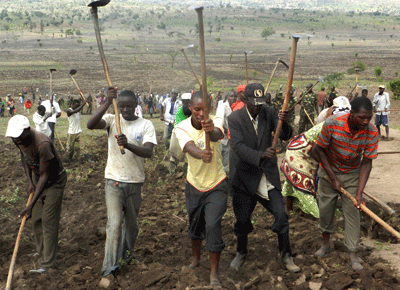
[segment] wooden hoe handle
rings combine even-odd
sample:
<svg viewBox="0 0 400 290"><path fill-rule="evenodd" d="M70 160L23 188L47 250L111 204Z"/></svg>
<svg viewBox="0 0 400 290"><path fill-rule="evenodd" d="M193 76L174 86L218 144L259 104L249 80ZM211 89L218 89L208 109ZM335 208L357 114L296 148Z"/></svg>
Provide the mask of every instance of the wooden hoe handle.
<svg viewBox="0 0 400 290"><path fill-rule="evenodd" d="M19 231L17 237L16 242L13 253L8 274L6 288L4 289L9 290L11 290L11 285L13 273L16 261L18 250L20 242L22 235L23 230L27 217L25 214L22 219ZM33 196L34 193L32 191L29 195L27 205L26 203L27 207L30 203L33 197Z"/></svg>

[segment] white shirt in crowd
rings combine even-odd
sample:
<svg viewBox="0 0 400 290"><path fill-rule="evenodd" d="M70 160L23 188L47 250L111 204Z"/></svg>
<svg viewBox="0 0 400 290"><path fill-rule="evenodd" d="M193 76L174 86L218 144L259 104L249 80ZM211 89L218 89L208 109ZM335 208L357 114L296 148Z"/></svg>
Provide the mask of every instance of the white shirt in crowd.
<svg viewBox="0 0 400 290"><path fill-rule="evenodd" d="M171 98L167 98L163 101L162 105L164 108L164 119L166 120L165 124L168 124L175 121L176 114L179 107L180 106L182 106L182 101L179 99L175 99L177 100L173 103L174 105L174 107L171 115L171 108L172 100Z"/></svg>
<svg viewBox="0 0 400 290"><path fill-rule="evenodd" d="M47 120L43 120L45 119L45 116L41 116L38 112L34 112L36 113L33 116L33 122L35 123L36 129L36 130L45 134L50 137L51 133L50 127L48 125Z"/></svg>
<svg viewBox="0 0 400 290"><path fill-rule="evenodd" d="M134 183L143 183L145 179L144 166L144 158L137 155L126 149L124 155L121 154L120 149L114 136L118 134L116 128L115 119L115 115L111 114L105 114L102 118L106 123L105 129L108 129L108 157L105 172L105 178L114 180L119 182ZM151 121L145 119L139 118L133 121L127 121L120 115L121 130L123 134L125 134L129 143L140 146L148 142L157 145L156 135L154 127Z"/></svg>
<svg viewBox="0 0 400 290"><path fill-rule="evenodd" d="M143 111L141 105L138 104L136 108L135 109L135 115L139 117L139 118L143 118Z"/></svg>
<svg viewBox="0 0 400 290"><path fill-rule="evenodd" d="M217 107L215 118L220 118L222 121L223 126L224 130L224 137L221 141L221 144L226 145L227 145L229 140L227 132L228 128L229 130L228 123L228 116L232 113L232 109L227 100L226 101L220 100Z"/></svg>
<svg viewBox="0 0 400 290"><path fill-rule="evenodd" d="M386 112L384 112L385 109L390 110L390 98L388 93L384 91L382 95L379 95L379 92L375 94L373 98L373 107L376 107L377 112L378 110L377 114L385 115L389 115L390 113L390 111ZM378 112L381 111L383 112Z"/></svg>
<svg viewBox="0 0 400 290"><path fill-rule="evenodd" d="M80 112L77 112L77 113L70 115L68 118L69 123L68 134L77 134L82 132L80 121ZM67 109L70 110L74 110L71 108Z"/></svg>
<svg viewBox="0 0 400 290"><path fill-rule="evenodd" d="M56 114L61 112L59 104L55 101L53 101L53 106L51 106L50 100L44 100L46 101L42 101L41 104L42 105L46 108L46 114L52 114L52 116L47 119L47 122L56 123Z"/></svg>

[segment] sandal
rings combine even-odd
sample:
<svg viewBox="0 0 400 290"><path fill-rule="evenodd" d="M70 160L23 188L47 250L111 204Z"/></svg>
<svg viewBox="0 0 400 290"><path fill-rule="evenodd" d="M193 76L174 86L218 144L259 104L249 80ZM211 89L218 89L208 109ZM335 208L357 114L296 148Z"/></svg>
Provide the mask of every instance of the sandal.
<svg viewBox="0 0 400 290"><path fill-rule="evenodd" d="M222 287L222 286L219 280L217 279L211 279L210 282L210 287Z"/></svg>

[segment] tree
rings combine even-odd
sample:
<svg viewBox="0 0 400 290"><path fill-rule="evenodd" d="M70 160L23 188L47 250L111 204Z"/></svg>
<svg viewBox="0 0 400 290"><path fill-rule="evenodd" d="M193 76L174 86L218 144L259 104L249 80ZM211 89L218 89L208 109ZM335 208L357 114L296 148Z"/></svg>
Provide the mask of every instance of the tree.
<svg viewBox="0 0 400 290"><path fill-rule="evenodd" d="M69 35L74 35L74 33L73 29L69 28L65 30L65 36L67 37Z"/></svg>
<svg viewBox="0 0 400 290"><path fill-rule="evenodd" d="M400 79L393 79L393 80L389 82L388 86L389 88L393 93L393 99L400 99Z"/></svg>
<svg viewBox="0 0 400 290"><path fill-rule="evenodd" d="M269 27L267 27L263 29L261 33L261 36L266 40L268 36L273 35L271 34L275 34L275 30L274 32L273 28Z"/></svg>
<svg viewBox="0 0 400 290"><path fill-rule="evenodd" d="M171 68L173 68L174 63L175 59L176 55L177 57L178 51L176 50L170 50L168 53L168 54L170 57L171 64Z"/></svg>
<svg viewBox="0 0 400 290"><path fill-rule="evenodd" d="M328 75L324 78L327 87L336 86L334 87L338 86L340 79L341 81L344 77L344 73L332 73Z"/></svg>
<svg viewBox="0 0 400 290"><path fill-rule="evenodd" d="M382 74L382 68L378 67L375 67L374 70L375 75L377 78L381 76L380 75Z"/></svg>
<svg viewBox="0 0 400 290"><path fill-rule="evenodd" d="M365 71L367 67L363 62L359 61L354 61L351 65L351 66L347 71L348 74L353 74L355 73L355 69L360 69L361 71Z"/></svg>

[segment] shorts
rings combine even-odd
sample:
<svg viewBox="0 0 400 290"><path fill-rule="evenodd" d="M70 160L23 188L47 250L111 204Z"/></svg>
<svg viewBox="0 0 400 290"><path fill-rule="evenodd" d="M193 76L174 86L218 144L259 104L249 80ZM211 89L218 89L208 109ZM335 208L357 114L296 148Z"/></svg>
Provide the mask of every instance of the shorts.
<svg viewBox="0 0 400 290"><path fill-rule="evenodd" d="M388 115L376 114L375 119L375 126L379 126L381 125L385 126L389 126L388 125L389 118Z"/></svg>

